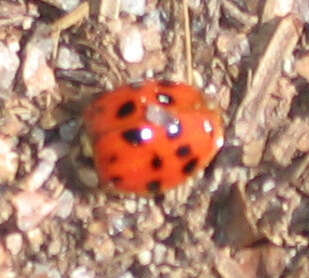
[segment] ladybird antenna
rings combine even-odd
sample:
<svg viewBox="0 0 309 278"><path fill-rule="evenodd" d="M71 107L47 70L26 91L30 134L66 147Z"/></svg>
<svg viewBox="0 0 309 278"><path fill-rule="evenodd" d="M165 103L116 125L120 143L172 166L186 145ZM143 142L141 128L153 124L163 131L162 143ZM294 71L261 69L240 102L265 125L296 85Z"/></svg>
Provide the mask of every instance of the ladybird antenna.
<svg viewBox="0 0 309 278"><path fill-rule="evenodd" d="M188 4L187 0L183 0L183 6L184 18L185 38L186 55L187 69L187 81L190 86L192 83L192 62L191 43L190 24L189 19L189 15Z"/></svg>

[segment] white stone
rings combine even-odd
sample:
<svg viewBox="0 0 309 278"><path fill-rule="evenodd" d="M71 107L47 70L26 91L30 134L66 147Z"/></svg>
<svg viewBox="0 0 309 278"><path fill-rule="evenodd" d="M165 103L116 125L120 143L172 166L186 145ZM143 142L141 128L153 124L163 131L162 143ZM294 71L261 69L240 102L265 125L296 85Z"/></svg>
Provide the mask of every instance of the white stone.
<svg viewBox="0 0 309 278"><path fill-rule="evenodd" d="M12 182L15 178L19 163L18 160L18 156L14 148L17 142L15 142L12 138L1 136L0 137L0 170L1 168L0 177L0 183Z"/></svg>
<svg viewBox="0 0 309 278"><path fill-rule="evenodd" d="M1 42L0 43L0 73L1 77L0 84L0 94L3 89L4 92L10 88L15 77L18 68L20 63L19 59L15 51L10 48L6 46ZM1 93L0 96L1 98Z"/></svg>
<svg viewBox="0 0 309 278"><path fill-rule="evenodd" d="M74 50L69 48L70 47L62 46L61 46L59 50L57 61L57 67L63 69L78 69L84 67L84 65L81 60L79 55Z"/></svg>
<svg viewBox="0 0 309 278"><path fill-rule="evenodd" d="M22 247L23 241L22 237L20 233L12 233L8 235L7 234L5 241L6 241L6 245L7 249L11 252L12 255L16 255L20 252Z"/></svg>
<svg viewBox="0 0 309 278"><path fill-rule="evenodd" d="M74 270L72 272L70 276L70 278L94 278L95 276L95 272L92 270L87 269L85 266L82 266L78 267Z"/></svg>
<svg viewBox="0 0 309 278"><path fill-rule="evenodd" d="M138 260L141 265L147 265L151 263L152 256L151 251L147 250L143 251L138 254Z"/></svg>
<svg viewBox="0 0 309 278"><path fill-rule="evenodd" d="M137 27L132 27L125 30L124 31L120 36L120 49L122 56L124 60L130 63L137 63L142 61L144 54L144 50L142 41L142 37L140 32Z"/></svg>
<svg viewBox="0 0 309 278"><path fill-rule="evenodd" d="M28 231L34 228L38 225L56 208L57 204L55 200L49 198L41 193L32 192L28 192L24 191L15 195L12 201L14 206L16 210L17 218L17 225L20 230L24 231Z"/></svg>
<svg viewBox="0 0 309 278"><path fill-rule="evenodd" d="M67 190L65 190L59 198L58 200L59 202L56 213L56 215L63 219L67 218L71 213L73 208L74 202L74 197L71 191Z"/></svg>
<svg viewBox="0 0 309 278"><path fill-rule="evenodd" d="M121 11L131 14L135 15L140 16L144 15L145 11L145 8L146 0L122 0L121 3Z"/></svg>
<svg viewBox="0 0 309 278"><path fill-rule="evenodd" d="M120 276L118 277L121 278L134 278L134 277L131 272L127 272L129 271L126 272Z"/></svg>
<svg viewBox="0 0 309 278"><path fill-rule="evenodd" d="M156 265L163 263L163 261L164 261L167 249L165 245L161 244L156 244L154 250L154 260L155 264L158 264Z"/></svg>

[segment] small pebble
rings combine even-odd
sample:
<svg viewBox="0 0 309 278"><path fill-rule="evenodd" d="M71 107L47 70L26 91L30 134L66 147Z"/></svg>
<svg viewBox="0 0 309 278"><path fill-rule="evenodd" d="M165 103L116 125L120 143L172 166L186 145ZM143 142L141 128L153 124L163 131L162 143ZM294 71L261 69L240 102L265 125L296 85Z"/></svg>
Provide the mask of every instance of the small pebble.
<svg viewBox="0 0 309 278"><path fill-rule="evenodd" d="M11 257L9 253L8 252L8 251L2 243L0 243L0 265L2 266L6 265L10 265L11 263Z"/></svg>
<svg viewBox="0 0 309 278"><path fill-rule="evenodd" d="M57 61L57 64L56 64L58 68L66 70L69 69L79 69L84 67L84 65L81 60L80 57L80 55L72 49L68 47L64 46L61 46L59 50Z"/></svg>
<svg viewBox="0 0 309 278"><path fill-rule="evenodd" d="M0 136L0 170L1 168L0 175L0 183L9 183L14 181L17 171L19 163L18 155L14 149L17 143L17 141L12 137L10 137Z"/></svg>
<svg viewBox="0 0 309 278"><path fill-rule="evenodd" d="M64 11L69 12L75 9L79 5L81 1L79 0L63 0L59 1L61 5L61 7Z"/></svg>
<svg viewBox="0 0 309 278"><path fill-rule="evenodd" d="M70 274L70 278L94 278L95 276L95 272L92 270L90 270L84 266L81 266L72 271L71 276Z"/></svg>
<svg viewBox="0 0 309 278"><path fill-rule="evenodd" d="M295 1L293 0L286 0L284 1L275 1L276 3L273 8L274 8L274 13L276 16L283 17L285 16L292 11L293 6Z"/></svg>
<svg viewBox="0 0 309 278"><path fill-rule="evenodd" d="M58 200L58 204L56 212L56 215L63 219L67 218L72 212L73 207L74 203L74 197L71 191L67 190L65 190L59 198Z"/></svg>
<svg viewBox="0 0 309 278"><path fill-rule="evenodd" d="M27 232L27 237L31 245L32 250L35 252L39 252L40 249L42 244L45 242L44 236L42 232L38 227Z"/></svg>
<svg viewBox="0 0 309 278"><path fill-rule="evenodd" d="M302 77L307 80L308 83L309 81L309 52L306 52L304 55L296 60L295 65L296 72Z"/></svg>
<svg viewBox="0 0 309 278"><path fill-rule="evenodd" d="M41 193L33 192L25 192L27 191L16 194L12 200L14 206L16 210L17 218L17 225L20 230L24 231L28 231L34 228L38 225L56 208L58 203L54 200L49 198Z"/></svg>
<svg viewBox="0 0 309 278"><path fill-rule="evenodd" d="M66 143L59 141L58 142L54 142L45 147L44 149L39 152L38 156L41 160L45 161L56 162L60 159L67 155L69 151L69 145Z"/></svg>
<svg viewBox="0 0 309 278"><path fill-rule="evenodd" d="M239 62L243 56L249 56L250 54L250 47L248 39L246 35L242 33L237 33L230 31L228 32L222 32L219 36L217 40L217 47L219 51L222 55L226 56L228 60L228 64L231 65Z"/></svg>
<svg viewBox="0 0 309 278"><path fill-rule="evenodd" d="M81 182L86 186L92 188L98 187L99 183L98 177L96 172L94 168L81 165L78 169L77 172L78 177Z"/></svg>
<svg viewBox="0 0 309 278"><path fill-rule="evenodd" d="M97 237L96 244L96 246L94 246L94 250L95 256L97 261L110 261L114 256L116 249L115 245L111 238L109 237L105 237L102 241L102 238L101 237Z"/></svg>
<svg viewBox="0 0 309 278"><path fill-rule="evenodd" d="M144 54L144 50L142 41L142 37L140 31L135 27L131 27L126 29L125 29L120 36L120 49L122 56L124 60L130 63L137 63L142 61Z"/></svg>
<svg viewBox="0 0 309 278"><path fill-rule="evenodd" d="M276 184L274 180L272 179L268 179L268 180L264 182L262 187L263 193L266 193L270 191L274 188L275 188Z"/></svg>
<svg viewBox="0 0 309 278"><path fill-rule="evenodd" d="M218 90L215 84L211 83L205 88L205 93L209 95L215 95L218 91Z"/></svg>
<svg viewBox="0 0 309 278"><path fill-rule="evenodd" d="M171 223L165 222L167 223L164 223L162 227L158 230L157 235L158 239L160 240L164 240L168 238L171 234L173 230L173 225Z"/></svg>
<svg viewBox="0 0 309 278"><path fill-rule="evenodd" d="M110 218L113 229L113 230L109 232L112 234L117 234L125 230L131 224L130 219L122 215L115 215L115 216Z"/></svg>
<svg viewBox="0 0 309 278"><path fill-rule="evenodd" d="M43 147L45 139L45 133L43 129L38 127L34 127L31 131L30 136L31 143L38 145L38 148L41 149Z"/></svg>
<svg viewBox="0 0 309 278"><path fill-rule="evenodd" d="M0 84L0 98L2 97L6 98L7 97L11 87L13 86L13 82L20 63L19 59L15 51L8 47L0 41L0 77L1 75Z"/></svg>
<svg viewBox="0 0 309 278"><path fill-rule="evenodd" d="M164 26L162 21L160 17L160 11L158 10L154 10L149 13L146 14L143 18L143 22L147 29L151 28L155 28L159 30L164 30L165 26Z"/></svg>
<svg viewBox="0 0 309 278"><path fill-rule="evenodd" d="M201 89L204 85L204 81L202 76L197 70L193 70L193 82L196 87Z"/></svg>
<svg viewBox="0 0 309 278"><path fill-rule="evenodd" d="M51 35L50 25L38 24L31 37L27 42L24 53L24 61L22 71L22 76L26 89L26 95L30 98L37 96L46 91L53 91L56 87L56 82L54 74L54 70L49 66L49 60L52 54L54 47L54 42Z"/></svg>
<svg viewBox="0 0 309 278"><path fill-rule="evenodd" d="M51 161L43 160L41 160L36 167L22 182L20 186L24 189L31 191L34 191L40 188L47 180L50 176L55 167L55 162Z"/></svg>
<svg viewBox="0 0 309 278"><path fill-rule="evenodd" d="M154 260L155 264L158 264L156 265L163 263L164 261L167 249L165 245L161 244L156 244L154 248Z"/></svg>
<svg viewBox="0 0 309 278"><path fill-rule="evenodd" d="M140 197L142 198L138 198L137 209L138 212L142 212L146 209L145 208L148 204L148 199L144 198Z"/></svg>
<svg viewBox="0 0 309 278"><path fill-rule="evenodd" d="M49 243L47 251L49 256L54 256L59 254L61 250L62 244L63 243L59 240L55 239L50 242Z"/></svg>
<svg viewBox="0 0 309 278"><path fill-rule="evenodd" d="M83 203L79 203L75 208L75 210L74 211L77 218L78 219L85 223L86 222L88 222L92 217L92 207L84 204Z"/></svg>
<svg viewBox="0 0 309 278"><path fill-rule="evenodd" d="M0 224L2 224L8 220L11 216L13 213L13 209L10 203L4 198L0 198Z"/></svg>
<svg viewBox="0 0 309 278"><path fill-rule="evenodd" d="M80 126L78 124L75 120L72 120L62 125L61 126L59 132L62 139L67 142L70 142L77 136L79 129Z"/></svg>
<svg viewBox="0 0 309 278"><path fill-rule="evenodd" d="M141 252L140 252L137 257L138 257L138 260L141 265L147 265L151 263L152 255L151 251L150 250L146 250Z"/></svg>
<svg viewBox="0 0 309 278"><path fill-rule="evenodd" d="M121 278L134 278L133 274L130 272L128 271L126 272L120 276L118 277Z"/></svg>
<svg viewBox="0 0 309 278"><path fill-rule="evenodd" d="M125 208L128 212L133 214L134 213L135 213L137 208L137 204L135 200L132 200L126 199L124 203Z"/></svg>
<svg viewBox="0 0 309 278"><path fill-rule="evenodd" d="M51 263L42 264L40 263L35 263L34 266L34 271L31 277L38 278L60 278L62 277L55 265ZM48 276L45 275L49 274L48 275Z"/></svg>
<svg viewBox="0 0 309 278"><path fill-rule="evenodd" d="M188 6L192 9L196 9L200 6L201 2L201 0L189 0L188 2Z"/></svg>
<svg viewBox="0 0 309 278"><path fill-rule="evenodd" d="M135 15L140 16L144 15L145 11L145 8L146 0L121 0L121 11L131 14Z"/></svg>
<svg viewBox="0 0 309 278"><path fill-rule="evenodd" d="M148 231L152 231L160 228L164 222L164 217L161 210L158 207L154 206L149 211L149 216L148 214L146 218L145 215L141 214L141 216L137 219L138 223L138 229L145 232Z"/></svg>
<svg viewBox="0 0 309 278"><path fill-rule="evenodd" d="M298 0L296 0L297 4L295 10L296 8L296 14L299 14L301 18L304 22L308 24L309 22L309 3L308 1Z"/></svg>
<svg viewBox="0 0 309 278"><path fill-rule="evenodd" d="M10 251L13 256L17 255L21 250L23 243L22 235L19 233L10 233L12 234L7 235L5 239L7 249Z"/></svg>
<svg viewBox="0 0 309 278"><path fill-rule="evenodd" d="M30 97L34 97L39 95L42 91L51 90L55 88L56 84L54 73L50 66L48 64L44 52L38 48L34 47L29 49L26 53L25 61L23 71L23 77L27 90L26 94Z"/></svg>

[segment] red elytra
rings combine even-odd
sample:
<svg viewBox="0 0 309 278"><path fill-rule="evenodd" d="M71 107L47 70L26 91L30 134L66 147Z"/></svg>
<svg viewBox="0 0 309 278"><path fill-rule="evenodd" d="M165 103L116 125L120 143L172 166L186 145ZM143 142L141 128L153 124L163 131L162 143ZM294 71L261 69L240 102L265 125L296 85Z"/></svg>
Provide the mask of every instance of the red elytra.
<svg viewBox="0 0 309 278"><path fill-rule="evenodd" d="M188 178L207 166L216 154L223 144L223 124L219 110L209 107L209 103L198 90L188 85L176 82L148 80L144 82L123 86L94 100L86 109L84 115L85 125L92 140L95 165L102 185L111 186L118 191L144 195L162 193L184 182Z"/></svg>

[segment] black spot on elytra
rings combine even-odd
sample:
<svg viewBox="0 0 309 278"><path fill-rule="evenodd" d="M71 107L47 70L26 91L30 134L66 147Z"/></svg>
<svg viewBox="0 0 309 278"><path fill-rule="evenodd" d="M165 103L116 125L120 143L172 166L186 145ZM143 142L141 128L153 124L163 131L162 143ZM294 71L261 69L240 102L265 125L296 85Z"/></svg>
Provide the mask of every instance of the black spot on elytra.
<svg viewBox="0 0 309 278"><path fill-rule="evenodd" d="M109 163L114 163L118 160L118 156L115 154L114 154L110 156L109 159Z"/></svg>
<svg viewBox="0 0 309 278"><path fill-rule="evenodd" d="M129 101L128 101L121 105L117 112L117 116L118 118L122 118L126 117L135 112L136 108L136 107L133 101L131 100Z"/></svg>
<svg viewBox="0 0 309 278"><path fill-rule="evenodd" d="M193 158L191 159L183 166L182 171L185 174L190 174L195 169L198 162L198 159L197 158Z"/></svg>
<svg viewBox="0 0 309 278"><path fill-rule="evenodd" d="M158 92L156 96L157 99L160 104L167 105L171 105L175 103L175 101L173 97L167 93L159 92Z"/></svg>
<svg viewBox="0 0 309 278"><path fill-rule="evenodd" d="M136 90L137 90L143 87L144 86L144 82L142 81L135 81L137 82L133 82L129 84L130 88Z"/></svg>
<svg viewBox="0 0 309 278"><path fill-rule="evenodd" d="M189 144L185 144L187 145L182 145L178 147L176 151L176 155L179 157L184 157L189 155L190 153L191 155L191 148Z"/></svg>
<svg viewBox="0 0 309 278"><path fill-rule="evenodd" d="M168 138L173 139L174 139L180 136L182 132L182 127L180 123L180 122L176 121L178 122L172 123L167 127L167 134Z"/></svg>
<svg viewBox="0 0 309 278"><path fill-rule="evenodd" d="M149 192L153 193L157 193L160 192L161 182L158 180L154 180L149 182L148 182L146 186Z"/></svg>
<svg viewBox="0 0 309 278"><path fill-rule="evenodd" d="M116 184L122 182L123 178L122 180L122 177L118 176L113 176L113 178L112 176L110 180L114 183Z"/></svg>
<svg viewBox="0 0 309 278"><path fill-rule="evenodd" d="M130 144L137 145L139 145L143 143L143 139L141 137L141 130L137 128L135 128L127 130L122 133L122 136L125 140L127 142Z"/></svg>
<svg viewBox="0 0 309 278"><path fill-rule="evenodd" d="M168 87L172 87L177 85L177 82L176 82L169 80L162 80L158 81L158 84L161 86Z"/></svg>
<svg viewBox="0 0 309 278"><path fill-rule="evenodd" d="M156 170L162 168L163 161L162 160L158 155L154 155L154 156L151 161L151 164L152 168Z"/></svg>

